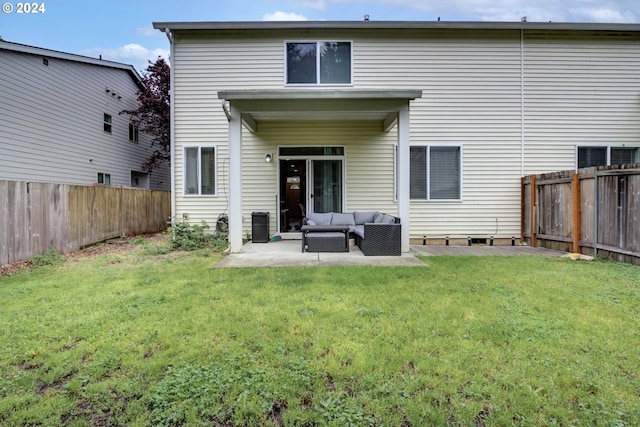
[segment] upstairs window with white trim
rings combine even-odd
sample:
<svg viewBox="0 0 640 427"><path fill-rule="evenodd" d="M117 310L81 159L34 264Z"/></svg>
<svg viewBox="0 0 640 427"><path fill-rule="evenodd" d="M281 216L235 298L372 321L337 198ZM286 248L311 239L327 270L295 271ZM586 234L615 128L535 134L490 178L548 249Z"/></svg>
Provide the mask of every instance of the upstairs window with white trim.
<svg viewBox="0 0 640 427"><path fill-rule="evenodd" d="M352 42L336 41L334 42L286 42L286 84L291 85L350 85L352 80Z"/></svg>
<svg viewBox="0 0 640 427"><path fill-rule="evenodd" d="M410 199L415 200L461 200L461 146L410 146Z"/></svg>
<svg viewBox="0 0 640 427"><path fill-rule="evenodd" d="M604 166L624 164L631 164L640 162L639 155L640 148L634 147L623 147L601 146L595 146L587 147L583 146L578 148L577 168L584 168L598 166Z"/></svg>
<svg viewBox="0 0 640 427"><path fill-rule="evenodd" d="M185 147L184 152L184 195L216 195L216 172L215 147L195 146L197 147Z"/></svg>
<svg viewBox="0 0 640 427"><path fill-rule="evenodd" d="M104 132L111 133L112 133L112 118L111 114L103 113L103 128Z"/></svg>

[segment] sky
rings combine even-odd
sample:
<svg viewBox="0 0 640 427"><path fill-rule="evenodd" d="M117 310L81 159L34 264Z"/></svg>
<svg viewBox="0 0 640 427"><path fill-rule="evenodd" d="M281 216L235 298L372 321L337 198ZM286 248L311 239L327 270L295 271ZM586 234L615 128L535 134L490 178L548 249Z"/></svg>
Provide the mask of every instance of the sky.
<svg viewBox="0 0 640 427"><path fill-rule="evenodd" d="M152 27L152 22L213 21L250 21L297 20L322 21L363 20L366 14L371 21L436 21L439 17L443 21L483 21L518 22L526 16L528 22L573 22L640 23L640 0L399 0L49 0L24 3L11 0L0 0L2 7L0 14L0 37L8 41L75 54L110 60L133 65L139 72L144 72L149 60L154 61L159 55L169 60L169 43L165 35ZM37 13L26 13L25 5L32 6L35 2Z"/></svg>

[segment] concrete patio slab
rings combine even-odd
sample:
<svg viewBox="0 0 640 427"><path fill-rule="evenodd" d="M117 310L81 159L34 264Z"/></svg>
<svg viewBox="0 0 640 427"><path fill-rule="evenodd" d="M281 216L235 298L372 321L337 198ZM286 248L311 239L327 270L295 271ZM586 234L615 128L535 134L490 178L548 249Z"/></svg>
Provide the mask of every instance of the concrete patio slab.
<svg viewBox="0 0 640 427"><path fill-rule="evenodd" d="M533 255L558 256L566 255L565 253L548 249L528 246L496 246L478 245L466 246L426 245L420 246L416 245L411 247L411 251L416 254L424 256L502 256Z"/></svg>
<svg viewBox="0 0 640 427"><path fill-rule="evenodd" d="M301 240L281 240L276 242L262 243L248 243L243 246L240 253L229 254L216 264L213 268L271 267L305 267L338 265L355 266L428 266L416 256L504 256L527 255L561 256L565 253L542 248L536 248L528 246L487 246L483 245L465 246L411 246L411 251L400 256L364 256L357 246L351 247L349 252L319 253L301 252Z"/></svg>

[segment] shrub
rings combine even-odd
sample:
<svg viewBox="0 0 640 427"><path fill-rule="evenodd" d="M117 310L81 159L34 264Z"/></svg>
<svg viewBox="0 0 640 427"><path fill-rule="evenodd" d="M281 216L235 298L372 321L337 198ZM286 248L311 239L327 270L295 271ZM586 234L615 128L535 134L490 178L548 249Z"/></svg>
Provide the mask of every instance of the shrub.
<svg viewBox="0 0 640 427"><path fill-rule="evenodd" d="M223 238L206 232L210 228L207 223L203 220L200 225L194 224L190 224L184 221L175 221L170 230L170 241L171 249L176 250L185 250L190 251L210 247L216 250L224 250L227 245L227 241Z"/></svg>
<svg viewBox="0 0 640 427"><path fill-rule="evenodd" d="M34 266L39 267L51 265L55 265L60 264L66 261L66 258L62 255L58 254L55 247L50 247L45 254L37 256L31 257L30 261Z"/></svg>

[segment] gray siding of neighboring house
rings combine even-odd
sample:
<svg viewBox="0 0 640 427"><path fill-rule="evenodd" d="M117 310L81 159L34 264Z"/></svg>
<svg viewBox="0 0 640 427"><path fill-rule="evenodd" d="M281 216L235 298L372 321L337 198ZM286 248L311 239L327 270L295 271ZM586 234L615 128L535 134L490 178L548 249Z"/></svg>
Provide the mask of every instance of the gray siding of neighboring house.
<svg viewBox="0 0 640 427"><path fill-rule="evenodd" d="M42 50L43 55L3 49L0 44L0 105L2 112L0 123L0 180L35 181L89 185L98 182L98 173L109 174L112 186L137 186L132 180L142 169L141 165L152 153L149 136L139 132L139 143L129 142L129 115L119 115L121 110L137 108L137 82L132 73L125 69L109 66L107 61L104 66L45 55L48 51ZM170 190L170 168L168 164L149 174L148 188L155 190ZM104 132L104 113L112 116L112 133ZM113 90L123 98L112 95ZM143 179L138 185L147 184Z"/></svg>

